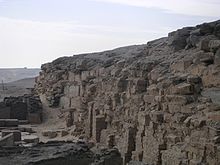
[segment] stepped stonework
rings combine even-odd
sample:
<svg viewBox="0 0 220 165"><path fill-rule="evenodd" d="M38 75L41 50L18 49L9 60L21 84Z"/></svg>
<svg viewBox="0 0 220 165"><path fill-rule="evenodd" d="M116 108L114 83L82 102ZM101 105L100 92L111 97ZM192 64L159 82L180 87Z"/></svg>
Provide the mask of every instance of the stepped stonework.
<svg viewBox="0 0 220 165"><path fill-rule="evenodd" d="M59 107L62 111L66 113L66 126L69 127L75 125L76 130L75 135L94 140L97 145L111 148L117 147L120 152L123 159L123 164L135 162L143 162L139 164L160 165L197 165L201 164L208 165L220 165L220 21L202 24L195 27L188 27L169 33L168 37L163 38L149 42L145 45L132 46L120 48L114 50L97 53L85 54L59 58L52 62L42 65L42 70L37 80L35 90L41 95L45 96L50 107Z"/></svg>

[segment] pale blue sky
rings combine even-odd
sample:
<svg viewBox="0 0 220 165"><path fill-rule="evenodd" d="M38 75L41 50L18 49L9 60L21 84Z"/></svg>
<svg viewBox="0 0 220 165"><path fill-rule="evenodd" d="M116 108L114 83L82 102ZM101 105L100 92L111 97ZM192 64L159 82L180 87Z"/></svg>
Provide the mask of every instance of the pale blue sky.
<svg viewBox="0 0 220 165"><path fill-rule="evenodd" d="M166 36L168 32L184 26L190 26L205 22L216 20L220 18L220 0L186 0L181 2L178 0L91 0L0 0L0 68L5 67L39 67L43 63L51 61L61 56L89 52L100 51L133 44L144 44L151 40Z"/></svg>

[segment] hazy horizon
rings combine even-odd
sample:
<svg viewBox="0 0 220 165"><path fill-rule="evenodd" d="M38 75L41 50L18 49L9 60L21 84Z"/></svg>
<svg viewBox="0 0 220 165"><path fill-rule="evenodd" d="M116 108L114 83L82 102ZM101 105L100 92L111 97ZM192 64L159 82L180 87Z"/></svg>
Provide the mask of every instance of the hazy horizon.
<svg viewBox="0 0 220 165"><path fill-rule="evenodd" d="M77 54L97 52L108 50L124 46L142 44L146 44L148 41L167 36L168 32L187 26L193 26L201 23L214 21L220 18L220 2L217 0L188 0L184 1L170 0L165 1L159 0L152 1L148 0L83 0L79 1L73 0L65 0L61 1L57 0L0 0L0 43L1 47L0 52L1 57L0 64L0 68L40 68L41 64L49 62L59 57Z"/></svg>

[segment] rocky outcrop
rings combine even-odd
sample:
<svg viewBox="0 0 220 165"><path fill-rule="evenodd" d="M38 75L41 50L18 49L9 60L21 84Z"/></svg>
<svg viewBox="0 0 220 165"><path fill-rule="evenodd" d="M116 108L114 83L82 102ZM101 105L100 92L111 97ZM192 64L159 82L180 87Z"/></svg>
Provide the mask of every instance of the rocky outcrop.
<svg viewBox="0 0 220 165"><path fill-rule="evenodd" d="M70 57L62 57L50 63L42 65L42 71L37 79L37 83L35 89L39 94L46 96L49 105L59 107L67 112L67 126L75 125L79 134L91 139L99 145L105 146L111 148L116 146L122 155L124 164L132 160L154 165L165 164L173 165L182 164L192 165L201 164L220 164L220 107L207 96L202 94L211 88L220 89L220 21L210 23L207 23L193 27L180 29L169 34L168 37L149 42L145 45L133 46L121 48L106 52L78 55Z"/></svg>

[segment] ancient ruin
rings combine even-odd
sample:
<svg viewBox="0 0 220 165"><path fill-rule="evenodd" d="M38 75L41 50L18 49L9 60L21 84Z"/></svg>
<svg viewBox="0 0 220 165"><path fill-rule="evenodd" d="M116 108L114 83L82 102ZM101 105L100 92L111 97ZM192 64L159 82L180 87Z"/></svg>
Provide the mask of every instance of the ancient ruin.
<svg viewBox="0 0 220 165"><path fill-rule="evenodd" d="M168 37L149 42L145 45L133 46L115 49L115 50L98 53L86 54L60 58L50 63L42 65L42 71L37 80L36 91L40 94L45 96L48 102L51 107L58 107L67 113L67 126L75 125L79 131L79 135L91 139L101 146L110 147L114 146L118 148L122 156L124 164L132 160L139 161L144 163L157 165L162 164L167 165L188 164L192 165L205 164L209 164L216 165L220 163L220 110L219 99L214 100L208 90L215 88L214 94L219 97L220 79L220 21L206 23L193 27L188 27L169 33Z"/></svg>
<svg viewBox="0 0 220 165"><path fill-rule="evenodd" d="M96 164L103 165L133 165L137 164L156 165L220 165L220 21L210 22L192 27L188 27L172 32L166 37L149 42L145 45L136 45L98 53L85 54L59 58L50 63L43 64L41 73L36 80L35 91L41 98L46 98L42 102L55 112L59 111L55 124L61 121L66 127L56 128L62 130L41 130L42 136L51 139L68 136L80 139L88 145L92 144L97 148L107 148L108 153L114 150L114 154L110 156L108 162L103 160ZM7 118L0 123L14 122L18 119L36 123L40 123L43 118L41 112L33 108L31 99L23 97L23 102L19 104L7 97L0 107L0 117ZM2 146L6 143L12 144L21 138L17 131L1 132L4 134ZM28 155L36 154L37 160L42 158L38 151L30 154L20 156L17 152L13 161ZM75 154L68 155L66 160L62 160L60 165L68 159L79 160ZM55 163L47 157L47 162L35 163L44 165ZM92 155L86 164L96 162ZM22 111L14 113L19 106L23 106ZM0 154L0 160L7 160L4 155L2 159ZM57 149L58 155L55 159L59 157L59 149ZM35 151L35 147L29 150ZM90 153L90 150L83 150ZM31 164L28 159L27 164ZM70 164L74 162L65 162Z"/></svg>

